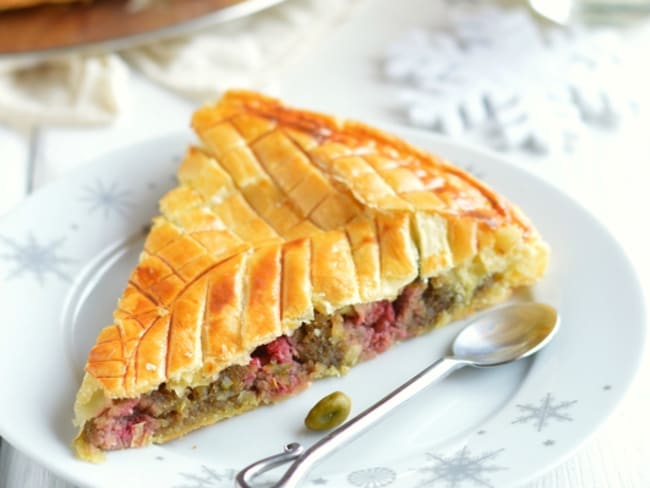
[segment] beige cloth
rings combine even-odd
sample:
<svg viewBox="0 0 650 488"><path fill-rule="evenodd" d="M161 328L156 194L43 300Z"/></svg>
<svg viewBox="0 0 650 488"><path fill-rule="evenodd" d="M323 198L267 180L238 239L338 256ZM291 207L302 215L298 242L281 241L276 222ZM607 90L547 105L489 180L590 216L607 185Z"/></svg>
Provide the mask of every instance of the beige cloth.
<svg viewBox="0 0 650 488"><path fill-rule="evenodd" d="M118 54L95 56L72 55L34 64L0 60L0 121L15 126L102 124L109 122L128 107L128 67L125 61L161 85L199 101L213 98L229 87L269 89L285 67L295 60L352 8L356 2L351 0L288 0L276 6L248 17L217 25L192 35L125 50Z"/></svg>
<svg viewBox="0 0 650 488"><path fill-rule="evenodd" d="M118 56L111 55L88 57L78 56L53 59L46 62L32 63L0 61L0 121L21 128L27 128L37 125L62 125L97 124L110 122L126 103L127 95L128 69L126 65Z"/></svg>
<svg viewBox="0 0 650 488"><path fill-rule="evenodd" d="M284 68L304 54L308 48L350 10L355 2L348 0L289 0L279 5L255 15L217 26L194 35L133 49L123 52L124 57L135 67L157 82L171 89L200 100L213 98L225 89L233 86L261 89L268 89L278 78Z"/></svg>

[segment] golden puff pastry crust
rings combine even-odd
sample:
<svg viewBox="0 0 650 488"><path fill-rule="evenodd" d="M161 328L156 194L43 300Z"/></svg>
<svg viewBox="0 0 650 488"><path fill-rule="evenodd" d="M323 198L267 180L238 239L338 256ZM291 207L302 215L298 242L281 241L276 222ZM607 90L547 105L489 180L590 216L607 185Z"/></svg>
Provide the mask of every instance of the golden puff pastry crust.
<svg viewBox="0 0 650 488"><path fill-rule="evenodd" d="M141 257L115 310L113 323L102 331L88 357L85 377L75 404L76 422L81 427L112 399L136 398L164 385L175 390L209 384L228 366L249 364L253 350L314 320L315 314L327 315L354 305L395 299L409 283L442 277L474 291L485 286L487 276L495 291L481 299L470 300L448 317L446 321L504 298L512 288L534 283L545 271L549 250L525 216L511 203L465 171L398 138L360 123L287 107L277 100L253 92L229 91L218 102L199 109L191 121L201 143L189 148L178 172L179 185L163 197Z"/></svg>

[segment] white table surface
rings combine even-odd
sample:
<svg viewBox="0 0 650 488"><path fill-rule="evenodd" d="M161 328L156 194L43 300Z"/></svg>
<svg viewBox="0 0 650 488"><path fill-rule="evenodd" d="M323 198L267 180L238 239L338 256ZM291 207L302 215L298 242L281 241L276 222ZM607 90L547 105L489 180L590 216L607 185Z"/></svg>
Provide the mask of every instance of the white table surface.
<svg viewBox="0 0 650 488"><path fill-rule="evenodd" d="M330 33L303 60L287 70L277 83L275 93L291 103L374 122L401 123L395 108L393 89L378 77L378 60L385 45L411 27L436 24L441 15L441 4L427 0L375 0L363 3L347 21ZM635 265L645 290L646 304L650 306L650 233L648 219L650 208L649 168L650 162L649 113L628 120L615 130L588 133L588 144L581 144L575 154L541 157L515 152L508 156L519 164L563 189L599 217L618 239ZM0 127L0 216L24 198L28 192L64 175L67 171L108 151L154 136L186 128L196 104L156 86L136 73L131 73L131 99L127 111L108 127L81 129L44 128L26 135ZM649 488L650 483L650 364L647 355L632 387L617 410L579 450L561 464L525 487L534 488ZM70 484L52 475L3 441L0 450L0 488L42 487L71 488Z"/></svg>

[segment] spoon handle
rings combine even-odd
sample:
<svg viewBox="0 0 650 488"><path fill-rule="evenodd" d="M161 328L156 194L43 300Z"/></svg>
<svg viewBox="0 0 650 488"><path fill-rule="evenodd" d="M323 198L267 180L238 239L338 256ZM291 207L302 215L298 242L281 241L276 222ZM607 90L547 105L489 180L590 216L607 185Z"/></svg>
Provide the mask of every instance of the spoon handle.
<svg viewBox="0 0 650 488"><path fill-rule="evenodd" d="M394 409L431 384L443 378L453 371L467 364L455 358L445 357L435 362L416 375L373 405L325 436L311 447L298 456L279 455L286 461L295 460L284 475L272 488L295 488L308 473L315 464L334 451L358 436L376 423ZM267 470L258 462L249 466L240 472L236 478L236 488L249 488L249 479ZM273 467L281 463L274 463Z"/></svg>

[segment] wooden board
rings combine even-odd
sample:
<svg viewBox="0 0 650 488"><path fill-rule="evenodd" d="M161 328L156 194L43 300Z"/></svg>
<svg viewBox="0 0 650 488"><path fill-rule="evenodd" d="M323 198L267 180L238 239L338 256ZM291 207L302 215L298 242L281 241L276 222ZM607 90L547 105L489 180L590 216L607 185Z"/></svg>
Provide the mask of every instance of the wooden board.
<svg viewBox="0 0 650 488"><path fill-rule="evenodd" d="M156 0L148 7L134 12L127 0L89 0L91 1L42 5L29 8L0 11L0 58L21 56L41 57L76 49L99 48L107 50L121 48L134 44L155 40L166 35L179 34L192 27L198 28L245 15L277 3L281 0Z"/></svg>

